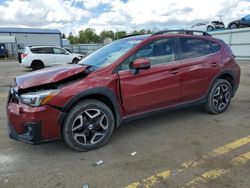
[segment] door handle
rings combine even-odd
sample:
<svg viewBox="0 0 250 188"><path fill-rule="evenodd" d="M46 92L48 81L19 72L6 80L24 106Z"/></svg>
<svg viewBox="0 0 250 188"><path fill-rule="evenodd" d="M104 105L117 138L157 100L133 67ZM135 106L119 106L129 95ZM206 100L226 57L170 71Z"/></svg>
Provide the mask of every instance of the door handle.
<svg viewBox="0 0 250 188"><path fill-rule="evenodd" d="M179 69L172 69L171 71L170 69L170 74L177 74L179 71Z"/></svg>
<svg viewBox="0 0 250 188"><path fill-rule="evenodd" d="M211 65L211 67L217 67L218 65L218 63L217 62L213 62L209 65Z"/></svg>

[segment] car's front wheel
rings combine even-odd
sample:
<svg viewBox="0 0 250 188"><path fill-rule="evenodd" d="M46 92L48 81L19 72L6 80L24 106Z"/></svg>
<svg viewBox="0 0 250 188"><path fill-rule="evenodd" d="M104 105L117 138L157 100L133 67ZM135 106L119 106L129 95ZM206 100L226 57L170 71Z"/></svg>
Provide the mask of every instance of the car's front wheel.
<svg viewBox="0 0 250 188"><path fill-rule="evenodd" d="M108 140L110 138L113 131L115 122L114 120L114 116L110 108L105 104L100 101L96 100L83 100L74 106L70 111L65 120L63 127L63 134L64 140L69 147L75 150L80 151L86 151L96 149L104 145Z"/></svg>
<svg viewBox="0 0 250 188"><path fill-rule="evenodd" d="M80 60L76 58L75 57L72 61L72 64L77 64Z"/></svg>
<svg viewBox="0 0 250 188"><path fill-rule="evenodd" d="M204 107L209 112L213 114L216 114L224 112L228 107L230 104L232 96L232 92L233 93L231 84L226 80L222 79L217 79L211 88L209 93L207 101Z"/></svg>

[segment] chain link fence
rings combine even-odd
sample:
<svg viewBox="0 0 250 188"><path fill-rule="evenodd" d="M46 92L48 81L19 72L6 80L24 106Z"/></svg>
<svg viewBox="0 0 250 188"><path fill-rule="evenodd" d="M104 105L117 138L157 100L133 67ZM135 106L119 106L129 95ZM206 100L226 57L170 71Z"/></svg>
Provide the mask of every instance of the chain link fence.
<svg viewBox="0 0 250 188"><path fill-rule="evenodd" d="M68 45L63 47L72 53L77 53L85 55L87 55L91 53L104 46L104 44L99 44L97 43L93 44L82 44Z"/></svg>

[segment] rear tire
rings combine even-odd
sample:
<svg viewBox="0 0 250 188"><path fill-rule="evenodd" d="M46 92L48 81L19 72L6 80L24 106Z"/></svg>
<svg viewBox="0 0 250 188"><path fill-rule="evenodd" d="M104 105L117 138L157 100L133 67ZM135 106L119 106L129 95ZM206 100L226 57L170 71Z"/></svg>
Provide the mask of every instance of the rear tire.
<svg viewBox="0 0 250 188"><path fill-rule="evenodd" d="M215 81L215 82L212 86L209 93L207 101L204 105L205 110L210 113L215 114L221 113L225 111L229 107L233 93L232 86L227 80L221 79L219 79Z"/></svg>
<svg viewBox="0 0 250 188"><path fill-rule="evenodd" d="M111 136L113 132L115 123L113 114L110 108L105 104L97 100L91 99L87 99L89 100L84 100L78 103L71 109L66 118L63 125L63 132L62 130L64 140L67 145L72 149L78 151L87 151L96 149L104 145L108 141Z"/></svg>
<svg viewBox="0 0 250 188"><path fill-rule="evenodd" d="M33 70L38 70L44 68L44 65L42 61L36 60L32 62L31 67Z"/></svg>
<svg viewBox="0 0 250 188"><path fill-rule="evenodd" d="M215 29L213 27L209 25L207 28L207 31L211 31Z"/></svg>
<svg viewBox="0 0 250 188"><path fill-rule="evenodd" d="M237 28L237 24L234 23L229 26L230 29L234 29Z"/></svg>

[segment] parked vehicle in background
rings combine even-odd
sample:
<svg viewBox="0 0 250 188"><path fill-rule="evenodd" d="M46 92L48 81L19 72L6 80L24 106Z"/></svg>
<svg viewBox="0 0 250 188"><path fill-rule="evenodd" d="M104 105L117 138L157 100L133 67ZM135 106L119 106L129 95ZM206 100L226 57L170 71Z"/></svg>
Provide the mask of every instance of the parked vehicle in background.
<svg viewBox="0 0 250 188"><path fill-rule="evenodd" d="M204 31L211 31L217 29L221 29L225 28L225 26L223 22L219 21L214 21L210 22L204 22L198 23L192 26L191 28L194 29Z"/></svg>
<svg viewBox="0 0 250 188"><path fill-rule="evenodd" d="M36 46L32 47L25 47L25 49L21 56L21 64L28 68L32 68L34 70L41 69L45 67L53 66L63 64L74 63L74 64L79 62L83 57L84 59L84 55L71 53L62 48L54 46Z"/></svg>
<svg viewBox="0 0 250 188"><path fill-rule="evenodd" d="M4 43L0 43L0 57L8 57L8 54L7 49Z"/></svg>
<svg viewBox="0 0 250 188"><path fill-rule="evenodd" d="M95 149L105 144L112 135L114 128L118 127L123 122L147 115L166 109L173 109L201 104L209 113L216 114L222 113L229 107L231 100L238 88L240 77L240 68L236 63L231 49L222 41L202 32L181 30L179 34L174 31L164 31L149 35L130 36L113 42L94 52L76 64L53 67L16 77L14 85L10 89L6 110L7 110L9 136L14 139L30 143L37 143L62 138L70 148L80 151L86 151Z"/></svg>
<svg viewBox="0 0 250 188"><path fill-rule="evenodd" d="M229 23L228 26L229 29L241 28L246 27L250 27L250 14L238 20L235 20Z"/></svg>

